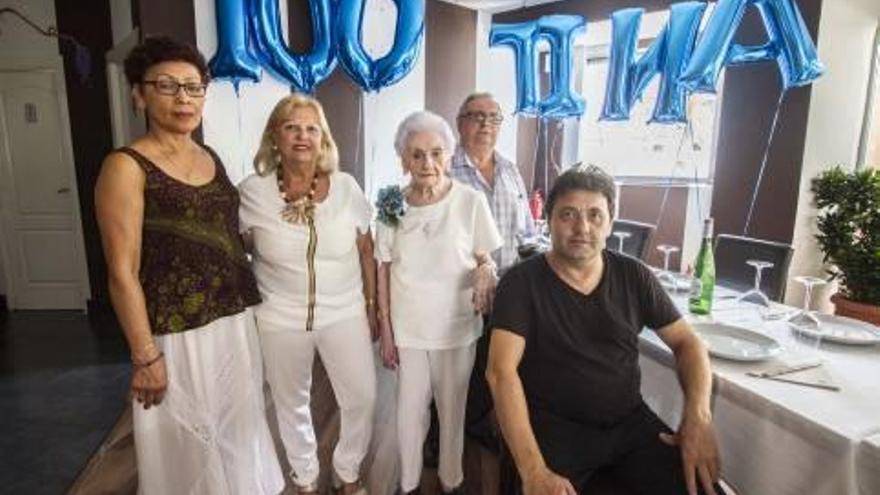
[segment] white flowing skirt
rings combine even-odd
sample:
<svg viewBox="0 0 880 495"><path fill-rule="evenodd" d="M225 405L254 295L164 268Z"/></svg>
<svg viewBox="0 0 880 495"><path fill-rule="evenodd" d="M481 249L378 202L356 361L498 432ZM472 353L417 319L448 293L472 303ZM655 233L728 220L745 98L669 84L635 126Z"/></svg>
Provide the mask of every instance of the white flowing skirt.
<svg viewBox="0 0 880 495"><path fill-rule="evenodd" d="M252 310L241 313L221 318L197 329L156 337L156 345L164 352L168 378L167 394L161 404L146 410L137 402L133 403L133 421L139 478L139 494L192 495L198 494L227 495L249 494L274 495L282 491L285 483L267 423L263 391L262 362Z"/></svg>

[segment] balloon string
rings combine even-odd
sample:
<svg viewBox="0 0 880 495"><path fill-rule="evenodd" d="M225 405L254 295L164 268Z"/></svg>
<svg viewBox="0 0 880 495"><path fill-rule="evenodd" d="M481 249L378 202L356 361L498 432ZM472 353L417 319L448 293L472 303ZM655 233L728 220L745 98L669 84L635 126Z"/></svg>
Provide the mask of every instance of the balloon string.
<svg viewBox="0 0 880 495"><path fill-rule="evenodd" d="M556 149L563 131L563 122L561 119L556 121L556 127L552 145L549 152L550 160L552 166L557 176L561 174L561 168L555 156L554 158L554 152Z"/></svg>
<svg viewBox="0 0 880 495"><path fill-rule="evenodd" d="M532 183L530 188L532 192L537 189L538 173L538 156L540 140L541 123L541 119L535 116L536 120L536 127L534 143L533 150L533 160Z"/></svg>
<svg viewBox="0 0 880 495"><path fill-rule="evenodd" d="M240 173L240 178L246 177L248 175L246 167L245 148L243 140L245 135L243 127L243 113L241 103L241 97L237 83L235 85L237 115L238 137L239 144L238 149L239 153Z"/></svg>
<svg viewBox="0 0 880 495"><path fill-rule="evenodd" d="M544 197L546 197L549 190L549 164L550 166L549 158L549 154L553 151L550 149L549 136L549 126L546 120L543 125L544 133L543 141L544 151L544 179L543 183L544 191Z"/></svg>
<svg viewBox="0 0 880 495"><path fill-rule="evenodd" d="M357 124L355 128L357 133L354 159L354 163L363 165L362 166L363 179L365 183L367 178L366 161L361 159L361 150L363 133L366 132L362 129L363 121L363 115L364 111L363 107L365 103L363 92L359 92L358 101L358 113ZM366 193L367 187L373 188L372 187L372 176L369 184L363 184Z"/></svg>
<svg viewBox="0 0 880 495"><path fill-rule="evenodd" d="M676 153L676 158L669 173L666 178L666 182L655 225L658 229L665 212L671 187L676 175L678 164L685 139L687 135L685 127L683 129Z"/></svg>
<svg viewBox="0 0 880 495"><path fill-rule="evenodd" d="M366 166L370 167L371 189L376 190L377 188L375 182L376 171L377 167L375 161L377 146L377 139L376 134L372 134L370 142L370 158ZM366 101L374 105L376 100L369 94L365 96Z"/></svg>
<svg viewBox="0 0 880 495"><path fill-rule="evenodd" d="M743 237L747 237L750 228L759 191L762 184L763 178L767 163L770 149L774 138L777 126L778 120L786 90L784 88L780 93L776 106L771 126L767 144L765 148L760 168L753 192L744 227L742 233Z"/></svg>
<svg viewBox="0 0 880 495"><path fill-rule="evenodd" d="M699 166L697 162L694 162L693 172L694 174L693 186L695 189L695 195L697 207L698 217L701 223L705 220L702 207L701 186L699 176ZM691 143L691 148L694 149L695 143L693 125L691 121L688 121L686 125L686 130Z"/></svg>

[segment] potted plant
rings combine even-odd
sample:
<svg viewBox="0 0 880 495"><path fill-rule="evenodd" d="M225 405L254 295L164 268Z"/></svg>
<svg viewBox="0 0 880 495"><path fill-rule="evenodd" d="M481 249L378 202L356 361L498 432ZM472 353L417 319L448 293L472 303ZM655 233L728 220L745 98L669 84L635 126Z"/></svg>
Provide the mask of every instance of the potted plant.
<svg viewBox="0 0 880 495"><path fill-rule="evenodd" d="M811 187L815 204L819 211L817 221L818 233L816 237L824 254L823 261L831 266L829 273L840 282L840 291L831 298L836 308L836 314L848 316L880 325L880 171L869 169L849 171L837 167L823 172L813 179Z"/></svg>

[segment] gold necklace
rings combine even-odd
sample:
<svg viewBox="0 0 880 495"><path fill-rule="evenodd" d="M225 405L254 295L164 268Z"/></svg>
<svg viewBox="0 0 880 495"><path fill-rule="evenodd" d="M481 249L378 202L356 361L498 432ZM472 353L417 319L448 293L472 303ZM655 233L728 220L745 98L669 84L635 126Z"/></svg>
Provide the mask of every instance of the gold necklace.
<svg viewBox="0 0 880 495"><path fill-rule="evenodd" d="M318 181L318 172L313 173L308 193L295 201L288 197L284 184L282 168L278 166L277 173L277 182L280 195L285 204L281 212L282 219L292 224L301 224L311 222L314 217L315 203L314 199L316 192Z"/></svg>

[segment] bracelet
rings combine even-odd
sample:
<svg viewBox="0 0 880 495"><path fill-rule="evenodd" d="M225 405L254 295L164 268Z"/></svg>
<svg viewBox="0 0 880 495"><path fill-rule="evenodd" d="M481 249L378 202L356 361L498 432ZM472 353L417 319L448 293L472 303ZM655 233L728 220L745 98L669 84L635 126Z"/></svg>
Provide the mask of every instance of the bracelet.
<svg viewBox="0 0 880 495"><path fill-rule="evenodd" d="M367 307L373 307L375 304L375 299L373 298L365 298L365 303Z"/></svg>
<svg viewBox="0 0 880 495"><path fill-rule="evenodd" d="M147 368L151 366L163 358L165 353L160 351L155 357L148 361L143 363L138 363L133 361L133 367L137 369L140 368Z"/></svg>
<svg viewBox="0 0 880 495"><path fill-rule="evenodd" d="M132 357L137 354L153 354L149 351L156 351L155 341L151 340L149 342L142 346L139 353L132 351Z"/></svg>

